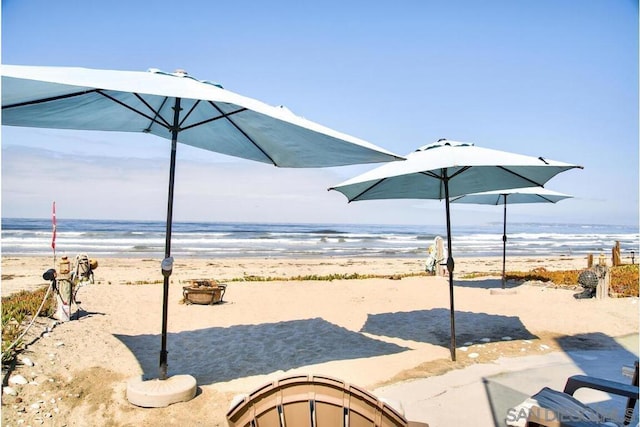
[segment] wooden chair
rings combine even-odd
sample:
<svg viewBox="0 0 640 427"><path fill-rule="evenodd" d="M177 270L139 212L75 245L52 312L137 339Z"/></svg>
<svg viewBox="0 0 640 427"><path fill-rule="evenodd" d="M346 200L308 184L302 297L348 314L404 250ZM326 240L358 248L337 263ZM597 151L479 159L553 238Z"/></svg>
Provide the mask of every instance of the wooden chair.
<svg viewBox="0 0 640 427"><path fill-rule="evenodd" d="M367 391L337 379L321 376L302 375L283 378L264 385L233 403L227 414L227 420L230 427L410 427L428 427L428 424L407 421L402 414Z"/></svg>

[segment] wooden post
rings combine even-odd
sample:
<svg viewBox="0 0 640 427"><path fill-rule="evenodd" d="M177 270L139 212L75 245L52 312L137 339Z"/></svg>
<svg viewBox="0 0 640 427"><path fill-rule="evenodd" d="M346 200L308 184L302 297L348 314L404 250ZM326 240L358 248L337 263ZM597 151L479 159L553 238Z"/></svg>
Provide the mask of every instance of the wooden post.
<svg viewBox="0 0 640 427"><path fill-rule="evenodd" d="M70 320L71 300L73 293L72 284L70 280L70 262L67 256L63 256L60 260L56 283L56 311L54 315L57 320L65 322Z"/></svg>
<svg viewBox="0 0 640 427"><path fill-rule="evenodd" d="M593 267L593 254L589 254L587 260L587 268L589 269Z"/></svg>
<svg viewBox="0 0 640 427"><path fill-rule="evenodd" d="M607 266L598 265L595 269L596 274L598 278L598 284L596 290L596 299L604 299L608 298L609 289L610 281L610 277L609 270Z"/></svg>
<svg viewBox="0 0 640 427"><path fill-rule="evenodd" d="M620 247L620 242L618 241L617 240L612 250L612 266L618 266L622 264L621 262Z"/></svg>
<svg viewBox="0 0 640 427"><path fill-rule="evenodd" d="M56 284L57 289L56 296L56 311L53 317L62 322L66 322L71 320L71 306L73 291L73 286L70 280L66 279L57 279Z"/></svg>

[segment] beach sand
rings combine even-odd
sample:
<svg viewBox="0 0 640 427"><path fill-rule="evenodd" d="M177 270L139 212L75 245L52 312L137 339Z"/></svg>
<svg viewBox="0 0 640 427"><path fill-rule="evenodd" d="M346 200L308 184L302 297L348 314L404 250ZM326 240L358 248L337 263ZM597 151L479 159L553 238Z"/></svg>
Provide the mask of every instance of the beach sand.
<svg viewBox="0 0 640 427"><path fill-rule="evenodd" d="M612 337L638 333L638 298L576 300L572 295L580 290L560 289L539 283L508 283L514 294L493 296L491 289L500 287L501 258L457 258L455 283L457 362L449 361L449 281L443 277L403 277L397 275L423 272L424 259L364 259L360 258L176 260L169 294L168 347L169 375L188 374L197 378L198 394L190 401L152 410L129 405L125 395L127 380L134 377L157 378L160 346L162 291L159 260L104 258L95 271L95 284L82 287L77 294L82 306L81 319L55 325L51 318L38 321L28 336L29 346L18 358L29 358L35 366L17 365L9 374L24 376L30 384L13 386L18 396L2 394L2 426L30 425L75 426L101 425L110 426L195 425L226 426L225 414L234 395L252 390L273 379L293 373L312 373L335 377L373 391L412 378L428 377L475 364L489 364L501 357L532 356L575 348L606 346ZM52 266L52 260L43 258L2 257L2 295L47 284L41 278L42 272ZM191 279L216 279L229 284L222 304L211 306L182 304L182 287ZM524 257L507 259L507 271L527 271L541 267L551 270L584 269L587 259L567 257ZM323 281L228 281L235 277L264 276L284 278L350 273L377 275L381 278ZM492 271L495 275L463 280L463 274Z"/></svg>

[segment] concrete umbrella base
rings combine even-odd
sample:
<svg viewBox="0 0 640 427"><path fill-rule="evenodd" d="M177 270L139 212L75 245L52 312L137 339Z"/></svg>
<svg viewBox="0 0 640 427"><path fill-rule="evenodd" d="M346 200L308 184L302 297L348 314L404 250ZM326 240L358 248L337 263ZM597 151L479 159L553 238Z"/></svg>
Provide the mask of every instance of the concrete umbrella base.
<svg viewBox="0 0 640 427"><path fill-rule="evenodd" d="M163 380L156 379L143 381L141 378L134 378L129 380L127 384L127 398L129 402L136 406L153 408L160 407L165 407L174 403L188 401L192 399L196 395L197 387L195 378L189 375L176 375Z"/></svg>

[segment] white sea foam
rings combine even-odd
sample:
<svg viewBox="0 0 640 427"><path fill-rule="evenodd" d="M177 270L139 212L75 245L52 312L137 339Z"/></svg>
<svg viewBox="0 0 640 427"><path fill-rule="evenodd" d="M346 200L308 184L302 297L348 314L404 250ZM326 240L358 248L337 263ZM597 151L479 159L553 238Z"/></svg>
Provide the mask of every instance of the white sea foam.
<svg viewBox="0 0 640 427"><path fill-rule="evenodd" d="M436 235L447 238L442 227L377 225L216 223L173 223L172 254L182 256L206 257L279 256L384 256L411 257L424 254ZM616 241L620 241L623 255L629 256L632 251L638 252L638 230L634 227L591 225L542 224L510 224L508 228L507 255L577 255L610 251ZM58 219L56 246L58 251L66 253L86 252L96 256L162 256L165 243L165 226L164 222L91 221ZM45 255L51 252L51 221L44 220L3 219L2 236L2 252L6 255ZM472 227L452 228L452 246L456 257L479 256L498 256L502 254L502 224L490 224Z"/></svg>

